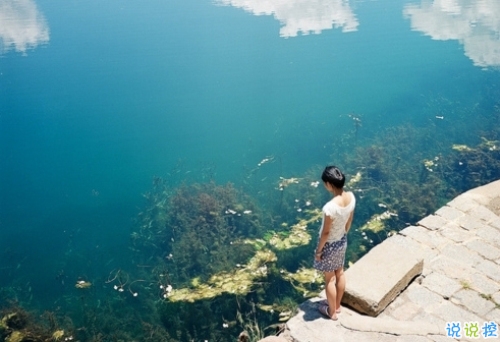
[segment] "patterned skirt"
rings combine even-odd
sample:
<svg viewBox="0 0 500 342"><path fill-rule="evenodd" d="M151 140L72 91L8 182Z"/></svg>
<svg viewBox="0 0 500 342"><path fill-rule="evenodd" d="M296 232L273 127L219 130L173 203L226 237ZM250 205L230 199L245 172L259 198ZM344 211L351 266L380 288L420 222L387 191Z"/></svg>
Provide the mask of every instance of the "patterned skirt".
<svg viewBox="0 0 500 342"><path fill-rule="evenodd" d="M345 255L347 244L347 238L345 234L340 240L332 242L327 242L324 246L320 261L314 260L314 264L313 267L317 270L323 272L332 272L344 266Z"/></svg>

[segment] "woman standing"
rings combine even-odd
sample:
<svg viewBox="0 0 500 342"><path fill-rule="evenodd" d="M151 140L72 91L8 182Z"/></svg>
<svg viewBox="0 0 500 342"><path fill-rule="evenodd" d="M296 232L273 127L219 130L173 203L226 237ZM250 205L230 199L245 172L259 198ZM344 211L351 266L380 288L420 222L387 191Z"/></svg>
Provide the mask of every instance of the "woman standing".
<svg viewBox="0 0 500 342"><path fill-rule="evenodd" d="M340 303L345 289L345 278L343 269L347 244L347 235L352 223L355 205L355 198L353 192L345 192L343 189L345 182L345 175L335 166L327 166L323 172L322 177L325 187L332 195L332 199L323 206L323 218L319 236L319 240L315 255L314 268L324 273L325 281L325 290L328 304L322 304L319 308L320 312L333 320L337 320L337 315L341 309Z"/></svg>

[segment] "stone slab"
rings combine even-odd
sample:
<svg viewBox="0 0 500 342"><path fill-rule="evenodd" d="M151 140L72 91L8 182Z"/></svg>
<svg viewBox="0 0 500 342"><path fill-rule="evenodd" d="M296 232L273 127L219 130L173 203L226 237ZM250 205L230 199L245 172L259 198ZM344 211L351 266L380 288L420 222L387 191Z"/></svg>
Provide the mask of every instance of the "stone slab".
<svg viewBox="0 0 500 342"><path fill-rule="evenodd" d="M486 314L495 308L495 304L494 302L483 297L477 292L472 290L463 289L458 292L454 294L452 298L452 302L466 308L481 317L485 317Z"/></svg>
<svg viewBox="0 0 500 342"><path fill-rule="evenodd" d="M450 221L454 221L461 217L465 215L464 212L454 207L448 206L444 206L437 210L435 214L445 219Z"/></svg>
<svg viewBox="0 0 500 342"><path fill-rule="evenodd" d="M500 283L500 265L488 260L483 260L483 261L476 265L476 269L484 274L484 275L498 283Z"/></svg>
<svg viewBox="0 0 500 342"><path fill-rule="evenodd" d="M469 215L471 215L482 221L489 223L492 222L498 222L500 221L500 217L498 216L492 211L488 208L484 206L479 206L470 210Z"/></svg>
<svg viewBox="0 0 500 342"><path fill-rule="evenodd" d="M487 207L494 213L498 216L500 216L500 196L497 196L491 200Z"/></svg>
<svg viewBox="0 0 500 342"><path fill-rule="evenodd" d="M451 297L454 293L462 289L462 285L457 281L443 274L437 272L433 272L425 277L422 283L422 285L446 299Z"/></svg>
<svg viewBox="0 0 500 342"><path fill-rule="evenodd" d="M476 252L485 258L489 260L496 260L500 258L500 249L491 245L483 240L481 239L473 239L471 240L465 244L467 248Z"/></svg>
<svg viewBox="0 0 500 342"><path fill-rule="evenodd" d="M440 234L445 238L454 242L461 243L472 239L476 236L475 232L469 231L461 227L457 224L453 222L449 222L440 230Z"/></svg>
<svg viewBox="0 0 500 342"><path fill-rule="evenodd" d="M406 288L413 278L422 273L423 269L423 257L417 249L412 253L408 253L408 250L401 241L402 237L396 238L390 237L381 244L375 247L353 265L345 272L346 280L346 289L342 301L343 304L347 305L360 312L372 316L376 316Z"/></svg>
<svg viewBox="0 0 500 342"><path fill-rule="evenodd" d="M472 195L467 195L467 193L465 193L450 201L447 205L449 206L457 209L464 212L467 212L473 208L479 205L476 201L475 202Z"/></svg>
<svg viewBox="0 0 500 342"><path fill-rule="evenodd" d="M456 222L463 228L470 231L476 231L480 229L481 228L486 226L486 224L479 219L473 216L467 215L469 216L465 216L458 218Z"/></svg>
<svg viewBox="0 0 500 342"><path fill-rule="evenodd" d="M449 221L444 218L440 216L432 215L431 215L424 218L418 222L419 225L431 230L438 230L444 226Z"/></svg>
<svg viewBox="0 0 500 342"><path fill-rule="evenodd" d="M441 235L435 231L428 231L430 230L421 226L408 226L398 233L404 236L410 237L415 240L432 248L438 248L438 249L442 246L446 245L449 241Z"/></svg>
<svg viewBox="0 0 500 342"><path fill-rule="evenodd" d="M421 335L425 336L429 334L438 334L443 331L438 325L426 322L408 321L403 321L385 318L384 319L365 316L353 315L345 315L340 322L342 326L348 329L369 332L387 333L393 335Z"/></svg>
<svg viewBox="0 0 500 342"><path fill-rule="evenodd" d="M484 205L488 205L490 201L500 193L500 180L498 180L488 184L472 189L465 193L474 196L474 200L479 203Z"/></svg>

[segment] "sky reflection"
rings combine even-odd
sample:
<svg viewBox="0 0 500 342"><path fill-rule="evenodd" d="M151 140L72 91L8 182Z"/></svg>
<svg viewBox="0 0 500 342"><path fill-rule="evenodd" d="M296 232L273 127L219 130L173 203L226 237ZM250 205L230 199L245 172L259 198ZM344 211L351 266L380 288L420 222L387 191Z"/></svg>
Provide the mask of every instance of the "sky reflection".
<svg viewBox="0 0 500 342"><path fill-rule="evenodd" d="M500 1L472 0L422 0L421 4L417 5L412 4L406 5L403 12L405 17L411 19L411 29L420 31L436 40L458 40L464 47L465 55L473 61L474 65L484 67L493 66L500 67Z"/></svg>
<svg viewBox="0 0 500 342"><path fill-rule="evenodd" d="M12 49L25 54L28 49L33 48L41 44L49 43L49 29L46 21L44 17L38 10L34 1L30 0L0 0L0 53L4 53Z"/></svg>
<svg viewBox="0 0 500 342"><path fill-rule="evenodd" d="M347 0L319 0L315 1L305 0L277 0L273 1L267 0L215 0L216 4L236 7L241 8L255 15L273 15L282 25L279 32L281 37L294 37L300 34L305 35L312 33L321 33L321 31L339 27L344 32L349 32L356 31L359 23Z"/></svg>

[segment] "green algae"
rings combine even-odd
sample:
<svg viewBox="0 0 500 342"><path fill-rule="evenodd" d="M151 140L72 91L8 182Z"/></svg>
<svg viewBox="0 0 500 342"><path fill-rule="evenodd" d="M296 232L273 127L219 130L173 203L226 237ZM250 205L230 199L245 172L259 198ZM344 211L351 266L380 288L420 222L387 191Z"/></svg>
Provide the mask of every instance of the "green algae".
<svg viewBox="0 0 500 342"><path fill-rule="evenodd" d="M245 295L249 292L257 279L267 276L268 270L266 264L277 261L276 255L271 250L259 250L249 261L247 265L242 265L241 267L230 272L221 272L211 276L206 283L192 282L193 287L185 288L173 289L168 296L168 300L174 302L178 301L193 302L200 300L208 299L216 297L226 293L234 295Z"/></svg>
<svg viewBox="0 0 500 342"><path fill-rule="evenodd" d="M473 149L466 145L462 144L453 144L452 147L452 149L460 152L469 152L473 151Z"/></svg>
<svg viewBox="0 0 500 342"><path fill-rule="evenodd" d="M321 217L322 213L319 209L309 210L308 209L307 213L310 217L307 219L300 219L299 222L291 226L288 231L289 235L284 238L275 233L270 239L268 243L272 246L278 250L286 250L309 244L311 240L311 236L307 230L309 225L312 223L316 223Z"/></svg>
<svg viewBox="0 0 500 342"><path fill-rule="evenodd" d="M389 211L382 212L384 213L374 215L359 229L362 231L366 231L368 230L374 233L378 233L386 230L386 226L384 222L385 221L393 217L397 216L397 214Z"/></svg>
<svg viewBox="0 0 500 342"><path fill-rule="evenodd" d="M291 283L293 287L305 297L311 297L318 294L318 285L323 285L323 278L322 274L313 268L308 268L302 267L295 272L289 272L285 270L279 270L283 278Z"/></svg>

